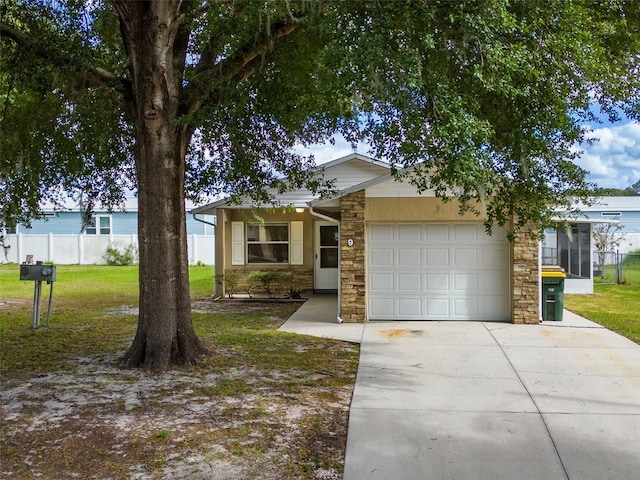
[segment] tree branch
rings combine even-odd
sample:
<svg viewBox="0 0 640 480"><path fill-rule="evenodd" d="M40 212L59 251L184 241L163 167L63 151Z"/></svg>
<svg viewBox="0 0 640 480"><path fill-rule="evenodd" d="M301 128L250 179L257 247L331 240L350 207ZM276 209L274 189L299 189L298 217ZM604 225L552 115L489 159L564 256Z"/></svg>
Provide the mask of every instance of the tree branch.
<svg viewBox="0 0 640 480"><path fill-rule="evenodd" d="M35 42L30 36L8 24L0 21L0 36L8 39L12 41L24 50L30 52L38 58L44 60L53 65L63 65L69 63L69 57L61 57L57 51L49 48L41 43ZM80 73L84 72L84 82L77 88L87 88L90 86L106 86L124 94L128 86L128 80L117 76L113 73L101 67L96 67L90 64L79 64L75 67Z"/></svg>
<svg viewBox="0 0 640 480"><path fill-rule="evenodd" d="M296 30L297 26L292 23L286 23L281 25L269 36L256 43L242 56L224 59L216 63L212 53L202 57L196 69L196 73L190 84L185 89L185 98L188 102L187 112L191 114L198 110L201 104L201 99L223 85L229 83L239 83L244 81L257 71L260 64L260 56L273 48L274 40L287 36Z"/></svg>

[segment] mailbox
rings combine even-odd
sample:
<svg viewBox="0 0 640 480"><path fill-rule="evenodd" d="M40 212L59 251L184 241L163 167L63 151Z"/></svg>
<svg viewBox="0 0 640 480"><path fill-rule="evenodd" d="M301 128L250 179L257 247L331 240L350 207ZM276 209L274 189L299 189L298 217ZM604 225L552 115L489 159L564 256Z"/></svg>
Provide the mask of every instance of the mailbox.
<svg viewBox="0 0 640 480"><path fill-rule="evenodd" d="M43 281L52 282L56 280L56 267L49 265L20 265L20 280Z"/></svg>

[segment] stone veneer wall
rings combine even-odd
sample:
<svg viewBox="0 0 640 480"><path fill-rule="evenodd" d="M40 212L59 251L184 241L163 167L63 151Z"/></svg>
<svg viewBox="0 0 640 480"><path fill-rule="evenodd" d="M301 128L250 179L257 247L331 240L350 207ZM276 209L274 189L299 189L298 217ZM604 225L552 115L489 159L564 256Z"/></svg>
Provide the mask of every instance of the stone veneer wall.
<svg viewBox="0 0 640 480"><path fill-rule="evenodd" d="M229 272L238 272L241 276L238 284L233 293L245 296L249 290L253 294L265 294L261 284L250 279L251 274L257 271L274 272L278 275L271 285L272 293L279 297L284 296L289 289L297 289L309 292L313 291L313 270L303 266L289 266L278 268L270 267L262 269L258 266L252 266L252 270L247 270L246 267L225 270L225 274ZM224 291L224 296L228 293Z"/></svg>
<svg viewBox="0 0 640 480"><path fill-rule="evenodd" d="M516 234L512 247L512 299L512 322L518 324L539 324L539 268L538 263L539 247L538 240L531 237L531 231L524 229Z"/></svg>
<svg viewBox="0 0 640 480"><path fill-rule="evenodd" d="M365 232L365 191L361 190L341 198L341 224L340 229L341 257L340 261L341 301L341 317L344 322L356 323L365 321L366 315L365 268L366 257ZM353 240L353 246L348 245L349 240Z"/></svg>

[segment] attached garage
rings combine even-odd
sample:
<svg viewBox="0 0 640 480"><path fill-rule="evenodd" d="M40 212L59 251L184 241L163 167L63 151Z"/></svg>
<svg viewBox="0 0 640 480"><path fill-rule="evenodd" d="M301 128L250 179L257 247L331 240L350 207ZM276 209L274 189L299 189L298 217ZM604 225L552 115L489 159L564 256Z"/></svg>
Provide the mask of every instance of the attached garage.
<svg viewBox="0 0 640 480"><path fill-rule="evenodd" d="M492 236L485 234L483 223L367 223L367 310L369 320L463 320L506 321L510 319L509 292L509 244L503 229L495 228Z"/></svg>

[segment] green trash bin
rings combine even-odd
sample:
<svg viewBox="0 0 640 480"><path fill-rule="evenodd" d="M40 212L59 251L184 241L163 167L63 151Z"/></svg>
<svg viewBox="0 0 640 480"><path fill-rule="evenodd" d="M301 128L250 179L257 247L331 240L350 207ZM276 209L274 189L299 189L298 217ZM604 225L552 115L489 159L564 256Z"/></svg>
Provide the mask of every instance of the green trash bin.
<svg viewBox="0 0 640 480"><path fill-rule="evenodd" d="M542 271L542 316L544 321L562 321L563 315L563 306L564 284L566 276L562 269L553 269L555 270Z"/></svg>

